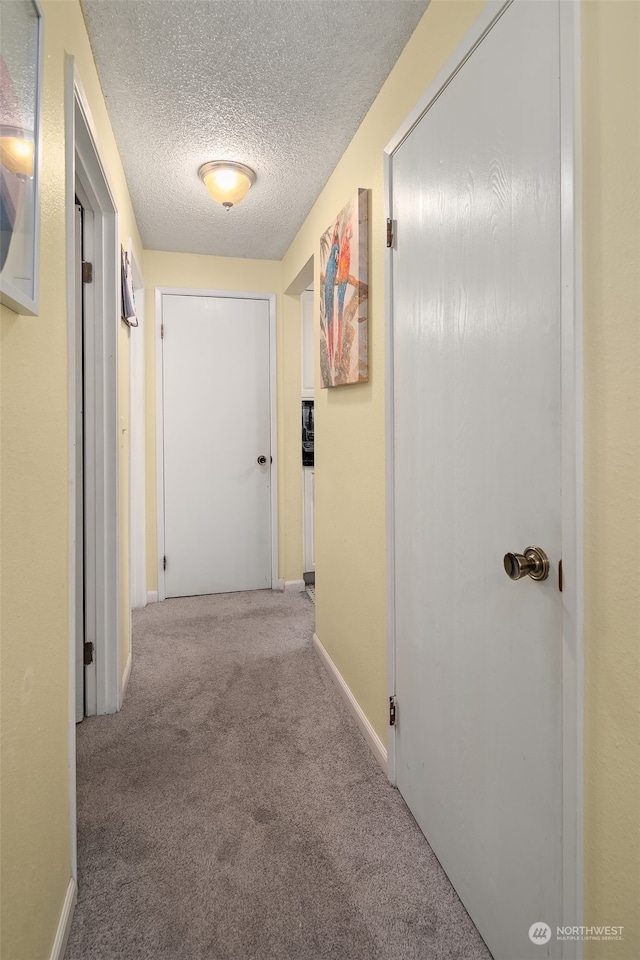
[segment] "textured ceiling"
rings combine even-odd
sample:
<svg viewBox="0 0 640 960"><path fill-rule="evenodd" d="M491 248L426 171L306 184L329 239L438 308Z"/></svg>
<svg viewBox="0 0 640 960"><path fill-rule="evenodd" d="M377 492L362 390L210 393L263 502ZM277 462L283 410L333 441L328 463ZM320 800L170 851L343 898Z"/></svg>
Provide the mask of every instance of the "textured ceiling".
<svg viewBox="0 0 640 960"><path fill-rule="evenodd" d="M281 259L374 99L427 6L427 0L291 0L81 0L109 113L121 154L139 228L145 248L225 256ZM214 158L245 162L257 172L257 180L244 201L228 213L211 199L196 173L201 164Z"/></svg>

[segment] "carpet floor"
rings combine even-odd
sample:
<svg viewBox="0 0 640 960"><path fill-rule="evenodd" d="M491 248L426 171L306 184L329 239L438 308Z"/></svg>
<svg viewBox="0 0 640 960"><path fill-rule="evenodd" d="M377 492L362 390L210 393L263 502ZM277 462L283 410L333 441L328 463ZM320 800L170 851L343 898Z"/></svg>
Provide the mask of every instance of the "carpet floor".
<svg viewBox="0 0 640 960"><path fill-rule="evenodd" d="M118 715L86 719L77 730L79 897L66 955L69 960L398 960L487 960L491 956L398 792L389 785L311 645L315 609L305 594L258 592L172 600L154 604L134 614L134 666L124 707Z"/></svg>

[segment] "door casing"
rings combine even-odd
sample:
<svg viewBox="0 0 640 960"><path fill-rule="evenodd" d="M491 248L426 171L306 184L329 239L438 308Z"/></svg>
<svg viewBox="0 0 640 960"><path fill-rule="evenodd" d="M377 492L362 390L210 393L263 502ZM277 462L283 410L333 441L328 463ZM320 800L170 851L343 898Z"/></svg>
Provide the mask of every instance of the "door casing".
<svg viewBox="0 0 640 960"><path fill-rule="evenodd" d="M112 189L99 155L95 126L72 55L65 56L65 152L68 367L68 427L69 523L68 565L69 591L69 718L68 722L70 850L72 882L77 880L76 797L76 521L75 514L76 350L75 195L92 215L90 232L86 239L93 256L94 274L87 303L94 321L89 364L95 382L94 401L85 412L85 427L92 440L90 479L84 481L89 495L85 505L87 552L89 557L85 589L87 606L95 634L84 639L95 639L93 666L86 669L88 715L112 713L120 709L121 695L118 635L119 619L119 548L117 364L118 360L119 286L118 214Z"/></svg>
<svg viewBox="0 0 640 960"><path fill-rule="evenodd" d="M130 429L129 433L130 457L130 583L131 608L146 607L147 599L146 542L146 468L145 445L145 324L144 285L142 271L134 252L132 238L126 246L132 269L138 326L129 329L130 351Z"/></svg>
<svg viewBox="0 0 640 960"><path fill-rule="evenodd" d="M272 293L208 290L189 288L157 287L155 291L155 344L156 366L156 462L157 562L158 601L166 599L165 575L163 561L165 553L164 496L164 433L162 347L161 329L163 313L163 297L169 295L208 297L212 298L266 300L269 305L270 412L271 464L271 588L278 589L278 526L277 417L276 346L276 295Z"/></svg>
<svg viewBox="0 0 640 960"><path fill-rule="evenodd" d="M563 913L567 923L581 925L583 910L583 611L584 607L583 540L583 415L582 350L582 285L580 109L580 9L576 0L560 3L561 227L561 274L562 530L564 580L562 617L563 768ZM386 486L388 696L396 694L394 461L394 385L392 251L388 249L385 260ZM393 155L513 0L491 0L384 150L384 190L385 218L390 217L393 182ZM396 750L395 727L388 727L388 778L396 784ZM563 941L563 957L580 960L583 952L579 943Z"/></svg>
<svg viewBox="0 0 640 960"><path fill-rule="evenodd" d="M119 542L118 344L118 230L116 206L100 160L85 103L76 85L75 110L75 191L90 216L85 218L85 239L93 264L93 282L85 286L85 368L90 370L95 387L85 395L85 518L85 571L86 640L94 643L94 660L85 672L85 703L87 716L113 713L120 709L119 620Z"/></svg>

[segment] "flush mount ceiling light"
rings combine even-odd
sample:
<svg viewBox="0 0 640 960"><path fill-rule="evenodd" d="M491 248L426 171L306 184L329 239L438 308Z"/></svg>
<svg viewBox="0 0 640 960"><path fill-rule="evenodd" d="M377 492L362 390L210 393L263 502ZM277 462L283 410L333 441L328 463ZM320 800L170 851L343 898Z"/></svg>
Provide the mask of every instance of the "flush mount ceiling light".
<svg viewBox="0 0 640 960"><path fill-rule="evenodd" d="M228 210L243 199L256 179L256 174L252 169L242 163L223 161L210 161L201 166L198 173L213 198Z"/></svg>

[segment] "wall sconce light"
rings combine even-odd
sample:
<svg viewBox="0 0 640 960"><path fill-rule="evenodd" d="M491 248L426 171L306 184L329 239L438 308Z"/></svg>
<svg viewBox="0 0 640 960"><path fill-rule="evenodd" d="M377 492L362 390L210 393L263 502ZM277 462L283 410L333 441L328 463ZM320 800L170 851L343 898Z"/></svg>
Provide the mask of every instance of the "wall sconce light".
<svg viewBox="0 0 640 960"><path fill-rule="evenodd" d="M203 181L212 197L228 210L243 199L256 179L256 174L252 169L242 163L223 161L210 161L200 167L198 174Z"/></svg>
<svg viewBox="0 0 640 960"><path fill-rule="evenodd" d="M0 163L6 170L22 179L32 178L34 173L34 142L26 137L20 128L4 126L0 126Z"/></svg>

